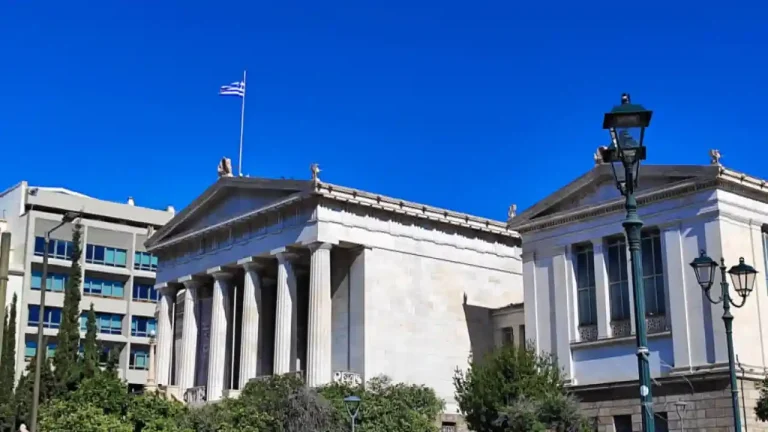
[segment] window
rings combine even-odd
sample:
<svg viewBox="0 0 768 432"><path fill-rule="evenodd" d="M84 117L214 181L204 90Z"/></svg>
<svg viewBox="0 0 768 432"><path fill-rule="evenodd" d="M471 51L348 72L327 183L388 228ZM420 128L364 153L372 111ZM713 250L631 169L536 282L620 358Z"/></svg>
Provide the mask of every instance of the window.
<svg viewBox="0 0 768 432"><path fill-rule="evenodd" d="M135 252L134 261L134 269L138 270L155 271L157 270L158 260L157 256L147 252Z"/></svg>
<svg viewBox="0 0 768 432"><path fill-rule="evenodd" d="M48 272L46 280L46 291L51 292L64 292L68 278L68 274L54 273ZM32 271L30 285L32 290L40 290L42 285L42 272L38 271Z"/></svg>
<svg viewBox="0 0 768 432"><path fill-rule="evenodd" d="M45 307L45 316L43 320L43 328L51 328L58 329L61 323L61 309L54 307ZM40 321L40 305L28 305L28 326L37 326Z"/></svg>
<svg viewBox="0 0 768 432"><path fill-rule="evenodd" d="M527 343L525 335L525 325L520 325L519 334L519 346L522 347L526 347Z"/></svg>
<svg viewBox="0 0 768 432"><path fill-rule="evenodd" d="M37 340L30 339L25 341L25 359L29 360L35 356L37 349ZM46 354L48 358L54 357L57 346L57 344L53 342L49 342L47 345L47 350Z"/></svg>
<svg viewBox="0 0 768 432"><path fill-rule="evenodd" d="M668 417L668 412L656 412L654 421L655 427L655 432L669 432Z"/></svg>
<svg viewBox="0 0 768 432"><path fill-rule="evenodd" d="M98 333L105 334L119 335L122 334L122 323L123 315L107 313L100 313L96 312L96 324ZM81 331L87 331L87 316L88 312L84 311L81 315Z"/></svg>
<svg viewBox="0 0 768 432"><path fill-rule="evenodd" d="M666 315L666 308L664 282L660 236L658 231L651 231L649 232L644 232L641 239L641 247L643 271L643 276L646 310L646 316Z"/></svg>
<svg viewBox="0 0 768 432"><path fill-rule="evenodd" d="M114 267L126 267L126 261L127 251L124 249L109 247L98 245L88 244L86 247L86 262L88 263L97 264Z"/></svg>
<svg viewBox="0 0 768 432"><path fill-rule="evenodd" d="M514 331L513 327L505 327L501 329L501 340L502 346L506 346L511 345L514 343Z"/></svg>
<svg viewBox="0 0 768 432"><path fill-rule="evenodd" d="M608 241L608 261L607 265L608 269L609 289L611 312L611 317L612 321L620 321L630 319L630 309L629 286L627 271L627 248L625 238L618 238Z"/></svg>
<svg viewBox="0 0 768 432"><path fill-rule="evenodd" d="M155 318L144 317L138 316L133 316L131 322L131 335L141 337L148 337L153 331L156 332L156 322Z"/></svg>
<svg viewBox="0 0 768 432"><path fill-rule="evenodd" d="M763 244L764 256L766 272L765 271L766 281L766 286L768 289L768 234L767 232L763 232Z"/></svg>
<svg viewBox="0 0 768 432"><path fill-rule="evenodd" d="M632 432L632 422L631 415L619 415L613 417L614 422L614 426L615 432Z"/></svg>
<svg viewBox="0 0 768 432"><path fill-rule="evenodd" d="M150 302L157 302L159 298L159 294L153 285L147 284L134 283L133 288L133 300L137 301Z"/></svg>
<svg viewBox="0 0 768 432"><path fill-rule="evenodd" d="M54 239L50 239L48 246L48 254L49 258L63 259L70 260L73 252L73 244L69 241ZM43 256L45 251L45 241L44 237L36 237L35 242L35 255L39 256Z"/></svg>
<svg viewBox="0 0 768 432"><path fill-rule="evenodd" d="M149 354L148 349L143 347L137 348L132 345L130 353L129 366L132 369L147 370L149 367Z"/></svg>
<svg viewBox="0 0 768 432"><path fill-rule="evenodd" d="M86 277L83 286L84 293L87 295L109 297L123 298L124 294L124 283L120 281L97 279L99 278Z"/></svg>
<svg viewBox="0 0 768 432"><path fill-rule="evenodd" d="M596 293L595 282L594 259L594 253L592 245L579 246L575 248L575 275L576 273L578 307L579 325L583 326L594 325L597 323Z"/></svg>

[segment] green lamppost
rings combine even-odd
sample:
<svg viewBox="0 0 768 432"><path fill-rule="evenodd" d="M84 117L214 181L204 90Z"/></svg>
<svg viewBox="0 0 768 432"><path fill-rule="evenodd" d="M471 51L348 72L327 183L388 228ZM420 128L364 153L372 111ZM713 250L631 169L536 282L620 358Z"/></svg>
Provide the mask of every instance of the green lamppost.
<svg viewBox="0 0 768 432"><path fill-rule="evenodd" d="M625 198L626 218L622 224L625 230L630 253L634 291L635 324L639 375L639 391L641 406L643 432L654 432L655 428L647 343L645 315L645 302L641 249L641 229L643 224L638 216L635 192L638 182L640 162L645 159L646 150L643 144L645 128L649 126L652 113L641 106L631 103L629 94L624 93L621 99L621 103L604 116L603 128L610 131L612 145L600 149L603 161L611 164L617 187Z"/></svg>
<svg viewBox="0 0 768 432"><path fill-rule="evenodd" d="M719 299L713 299L710 295L710 289L713 284L715 272L719 265L702 250L701 255L690 263L694 270L697 280L709 301L714 304L723 303L723 314L722 318L725 326L729 361L729 367L734 427L737 432L741 431L741 422L738 399L738 393L732 333L732 326L733 316L730 311L731 306L738 308L744 306L747 298L754 288L757 272L752 266L745 264L744 258L740 258L738 265L732 267L728 272L731 276L735 292L740 296L740 301L734 301L730 295L729 286L726 280L726 266L722 257L719 266L721 273L721 293Z"/></svg>

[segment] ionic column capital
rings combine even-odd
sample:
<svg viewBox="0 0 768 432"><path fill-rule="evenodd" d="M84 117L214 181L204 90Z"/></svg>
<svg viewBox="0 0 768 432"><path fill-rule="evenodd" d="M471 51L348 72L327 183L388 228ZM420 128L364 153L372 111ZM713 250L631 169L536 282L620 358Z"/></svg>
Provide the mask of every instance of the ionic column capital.
<svg viewBox="0 0 768 432"><path fill-rule="evenodd" d="M232 271L226 268L219 266L207 269L206 274L211 276L217 281L223 282L227 282L231 280L234 275Z"/></svg>
<svg viewBox="0 0 768 432"><path fill-rule="evenodd" d="M260 259L253 257L248 257L237 261L237 264L247 271L254 271L258 273L262 271L270 265L264 259Z"/></svg>
<svg viewBox="0 0 768 432"><path fill-rule="evenodd" d="M204 280L197 276L189 275L181 277L176 282L183 284L184 287L189 290L194 290L204 285Z"/></svg>
<svg viewBox="0 0 768 432"><path fill-rule="evenodd" d="M299 255L295 252L285 247L274 249L270 251L270 255L275 256L280 264L285 263L290 263L298 259Z"/></svg>
<svg viewBox="0 0 768 432"><path fill-rule="evenodd" d="M176 292L177 288L174 284L169 283L165 282L165 283L156 284L154 287L156 291L157 291L162 295L172 295Z"/></svg>
<svg viewBox="0 0 768 432"><path fill-rule="evenodd" d="M313 253L318 250L331 250L334 245L332 243L322 242L314 242L316 243L311 243L306 245L312 253Z"/></svg>

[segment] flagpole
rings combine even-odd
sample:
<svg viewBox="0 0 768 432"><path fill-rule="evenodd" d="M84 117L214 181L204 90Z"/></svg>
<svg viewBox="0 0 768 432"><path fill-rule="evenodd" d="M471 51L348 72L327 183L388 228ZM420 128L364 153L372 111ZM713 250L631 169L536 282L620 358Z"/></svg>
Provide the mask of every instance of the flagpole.
<svg viewBox="0 0 768 432"><path fill-rule="evenodd" d="M243 78L243 94L241 104L241 116L240 139L239 149L238 168L238 175L242 177L242 162L243 142L244 120L245 101L246 83L246 72L244 69Z"/></svg>

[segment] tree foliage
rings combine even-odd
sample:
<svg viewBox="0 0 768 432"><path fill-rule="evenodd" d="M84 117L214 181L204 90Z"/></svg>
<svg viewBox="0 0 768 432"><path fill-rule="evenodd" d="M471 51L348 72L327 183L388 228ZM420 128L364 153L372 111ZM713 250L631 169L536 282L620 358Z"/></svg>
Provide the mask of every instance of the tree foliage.
<svg viewBox="0 0 768 432"><path fill-rule="evenodd" d="M82 252L82 225L76 223L73 228L72 235L72 243L73 247L71 259L71 263L66 286L62 311L60 328L57 337L58 341L56 354L53 361L57 394L63 394L75 390L81 374L79 366L80 328L80 317L81 313L80 306L81 297L82 271L80 263Z"/></svg>
<svg viewBox="0 0 768 432"><path fill-rule="evenodd" d="M46 356L46 351L47 341L44 339L43 347L38 347L36 354L30 360L24 374L18 382L15 394L17 424L22 423L29 424L32 404L34 381L34 377L36 369L36 355L41 355ZM56 385L50 359L46 358L42 361L42 367L40 377L40 390L39 397L41 406L51 399L55 392Z"/></svg>
<svg viewBox="0 0 768 432"><path fill-rule="evenodd" d="M759 397L756 403L754 410L755 414L760 421L764 422L768 421L768 377L761 382L759 393Z"/></svg>
<svg viewBox="0 0 768 432"><path fill-rule="evenodd" d="M456 400L470 429L480 432L528 431L548 430L565 431L579 430L586 424L578 413L577 403L566 391L562 374L554 357L549 355L539 355L532 347L518 348L508 346L495 351L480 361L471 362L469 368L464 372L457 370L454 376L454 381Z"/></svg>
<svg viewBox="0 0 768 432"><path fill-rule="evenodd" d="M15 383L16 341L17 296L14 292L9 312L6 315L6 321L4 325L2 356L0 359L0 430L12 430L15 425L15 408L13 390Z"/></svg>
<svg viewBox="0 0 768 432"><path fill-rule="evenodd" d="M93 303L91 303L87 316L86 329L86 336L83 344L82 369L83 378L93 378L96 374L99 368L99 348L97 340L97 332L96 317Z"/></svg>
<svg viewBox="0 0 768 432"><path fill-rule="evenodd" d="M358 430L362 432L430 432L438 430L436 423L439 414L444 406L443 401L436 396L434 390L425 386L404 384L400 383L394 384L386 375L370 379L364 386L352 386L340 384L331 384L319 389L320 394L334 405L338 421L345 425L349 424L350 420L343 401L345 397L352 395L360 397L362 402L360 405L357 422Z"/></svg>
<svg viewBox="0 0 768 432"><path fill-rule="evenodd" d="M54 431L101 432L105 431L116 432L134 432L134 427L117 416L105 414L103 410L94 404L80 404L72 400L62 399L57 399L44 407L39 420L41 431Z"/></svg>

